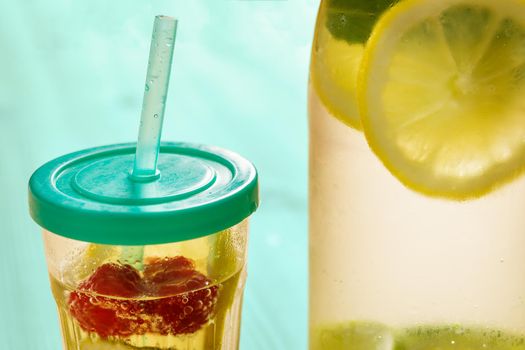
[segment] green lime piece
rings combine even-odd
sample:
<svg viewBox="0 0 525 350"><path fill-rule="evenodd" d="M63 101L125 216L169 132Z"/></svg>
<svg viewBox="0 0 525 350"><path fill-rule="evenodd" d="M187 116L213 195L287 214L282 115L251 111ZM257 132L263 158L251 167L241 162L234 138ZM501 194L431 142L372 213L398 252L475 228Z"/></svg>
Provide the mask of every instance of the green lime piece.
<svg viewBox="0 0 525 350"><path fill-rule="evenodd" d="M525 350L525 338L520 336L494 329L478 328L470 328L459 325L423 326L394 330L378 323L354 321L350 322L324 326L315 329L311 338L311 350Z"/></svg>
<svg viewBox="0 0 525 350"><path fill-rule="evenodd" d="M375 23L380 15L387 9L399 0L328 0L326 7L327 14L326 19L326 26L335 38L344 40L350 43L365 43L369 36Z"/></svg>
<svg viewBox="0 0 525 350"><path fill-rule="evenodd" d="M384 325L378 323L356 322L349 322L340 324L323 326L314 330L310 350L392 350L394 341L392 334L389 328Z"/></svg>
<svg viewBox="0 0 525 350"><path fill-rule="evenodd" d="M407 329L398 333L394 350L498 350L521 350L525 349L524 338L512 335L496 330L488 330L467 328L459 326L425 327L419 327Z"/></svg>

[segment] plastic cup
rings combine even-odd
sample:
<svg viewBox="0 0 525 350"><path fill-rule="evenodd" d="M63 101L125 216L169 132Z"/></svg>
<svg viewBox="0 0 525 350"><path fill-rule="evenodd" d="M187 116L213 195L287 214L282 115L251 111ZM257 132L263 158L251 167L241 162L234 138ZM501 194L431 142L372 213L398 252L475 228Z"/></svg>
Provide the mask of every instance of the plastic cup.
<svg viewBox="0 0 525 350"><path fill-rule="evenodd" d="M178 143L161 143L158 165L160 176L140 183L130 175L134 162L135 144L114 145L86 150L66 155L46 163L33 174L29 184L29 203L32 217L42 227L52 292L57 303L65 350L168 349L238 349L238 342L243 290L245 281L249 216L255 211L258 204L257 172L251 163L233 152L215 147Z"/></svg>

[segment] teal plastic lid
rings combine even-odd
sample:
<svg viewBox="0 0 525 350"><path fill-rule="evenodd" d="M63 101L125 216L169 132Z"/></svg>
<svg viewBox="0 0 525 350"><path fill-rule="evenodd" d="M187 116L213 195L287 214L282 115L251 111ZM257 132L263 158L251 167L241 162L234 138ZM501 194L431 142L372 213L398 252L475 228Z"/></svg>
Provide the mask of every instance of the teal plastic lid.
<svg viewBox="0 0 525 350"><path fill-rule="evenodd" d="M230 227L242 221L254 212L258 205L258 185L257 172L252 163L235 153L216 147L183 143L162 143L158 161L159 176L148 183L130 179L135 153L135 144L121 144L88 149L60 157L45 164L34 173L29 182L29 205L32 218L43 228L56 234L78 240L103 244L126 245L140 245L176 242L205 236Z"/></svg>

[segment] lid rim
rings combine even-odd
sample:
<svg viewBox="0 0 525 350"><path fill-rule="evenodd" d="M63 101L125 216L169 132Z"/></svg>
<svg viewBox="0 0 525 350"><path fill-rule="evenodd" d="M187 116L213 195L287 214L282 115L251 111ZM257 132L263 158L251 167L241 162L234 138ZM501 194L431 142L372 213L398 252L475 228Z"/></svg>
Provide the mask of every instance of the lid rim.
<svg viewBox="0 0 525 350"><path fill-rule="evenodd" d="M208 161L220 163L231 171L231 179L214 191L207 189L202 193L186 202L152 203L141 205L126 205L97 202L90 198L79 196L70 196L55 185L62 174L70 169L73 177L75 172L70 168L102 156L122 155L135 150L135 143L118 144L92 148L68 154L50 161L43 165L34 172L29 181L29 210L33 220L46 230L69 238L101 244L135 245L156 244L181 241L205 236L238 224L250 216L258 208L258 176L254 165L236 153L213 146L183 143L162 142L161 151L194 156L198 155Z"/></svg>

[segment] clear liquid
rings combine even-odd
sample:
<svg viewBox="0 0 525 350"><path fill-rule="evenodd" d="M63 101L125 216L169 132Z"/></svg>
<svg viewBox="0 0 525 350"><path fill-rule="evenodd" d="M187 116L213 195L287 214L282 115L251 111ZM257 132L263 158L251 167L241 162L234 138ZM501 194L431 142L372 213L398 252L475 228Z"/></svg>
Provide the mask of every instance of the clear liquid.
<svg viewBox="0 0 525 350"><path fill-rule="evenodd" d="M132 335L128 337L111 337L103 338L93 332L86 332L70 313L68 304L69 296L72 291L51 276L51 283L52 291L58 307L63 337L64 349L69 350L132 350L142 349L147 350L192 350L200 349L221 350L238 349L238 332L240 324L240 315L242 303L242 294L245 278L244 269L220 283L213 284L219 286L219 292L214 312L208 323L194 333L179 335L164 335L156 333L148 333L141 335ZM132 299L136 302L141 299Z"/></svg>
<svg viewBox="0 0 525 350"><path fill-rule="evenodd" d="M369 148L362 133L347 126L329 114L311 89L310 100L310 321L311 326L328 322L354 320L373 320L391 324L415 324L423 322L472 323L489 322L495 326L525 329L525 214L525 179L521 178L496 192L474 201L459 202L430 198L406 188L389 173Z"/></svg>
<svg viewBox="0 0 525 350"><path fill-rule="evenodd" d="M341 121L341 116L331 113L312 84L309 90L310 169L309 195L310 273L309 320L311 349L328 349L377 350L388 349L405 350L450 349L442 344L443 337L412 338L406 343L395 343L401 330L421 329L430 333L447 325L463 325L468 332L481 329L487 332L510 332L511 343L484 343L482 333L475 333L478 340L459 346L449 333L445 334L451 349L521 349L523 341L518 334L525 334L525 236L525 180L523 176L482 197L463 201L429 197L406 187L388 170L370 148L363 133ZM316 55L323 50L322 36L327 34L325 16L322 6L317 26L317 35L312 56L312 74L315 74ZM352 324L363 325L369 323L383 325L389 332L379 334L381 341L368 342L378 336L366 326L355 332ZM340 348L329 342L339 338ZM363 336L367 341L358 343Z"/></svg>

